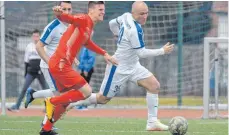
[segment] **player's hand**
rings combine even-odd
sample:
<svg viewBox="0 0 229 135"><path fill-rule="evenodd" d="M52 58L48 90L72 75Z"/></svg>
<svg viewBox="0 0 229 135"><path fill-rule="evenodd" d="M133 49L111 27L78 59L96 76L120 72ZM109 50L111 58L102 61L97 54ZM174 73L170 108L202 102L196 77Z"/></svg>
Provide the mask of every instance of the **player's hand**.
<svg viewBox="0 0 229 135"><path fill-rule="evenodd" d="M172 52L174 48L174 44L170 44L170 42L169 42L163 46L164 52L166 54L168 54Z"/></svg>
<svg viewBox="0 0 229 135"><path fill-rule="evenodd" d="M78 66L80 63L75 57L73 64L76 66Z"/></svg>
<svg viewBox="0 0 229 135"><path fill-rule="evenodd" d="M63 12L62 7L60 6L55 6L54 5L53 10L55 16L60 16Z"/></svg>
<svg viewBox="0 0 229 135"><path fill-rule="evenodd" d="M110 62L114 65L118 65L118 62L112 57L111 57L107 52L104 56L105 61L108 63Z"/></svg>
<svg viewBox="0 0 229 135"><path fill-rule="evenodd" d="M63 59L61 59L59 63L59 67L60 71L62 71L64 67L65 63L65 60Z"/></svg>

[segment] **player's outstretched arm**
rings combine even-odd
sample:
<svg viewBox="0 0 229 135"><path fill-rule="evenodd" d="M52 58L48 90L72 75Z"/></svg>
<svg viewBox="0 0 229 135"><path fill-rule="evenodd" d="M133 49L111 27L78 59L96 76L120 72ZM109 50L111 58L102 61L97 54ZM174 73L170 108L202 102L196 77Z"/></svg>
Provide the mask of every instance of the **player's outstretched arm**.
<svg viewBox="0 0 229 135"><path fill-rule="evenodd" d="M137 50L137 54L140 58L144 58L156 56L162 55L170 53L173 49L174 48L174 44L170 44L169 42L161 48L159 49L146 49L145 47L144 36L143 29L142 31L140 27L138 28L141 30L137 31L133 28L126 32L128 32L128 38L130 41L132 48Z"/></svg>
<svg viewBox="0 0 229 135"><path fill-rule="evenodd" d="M59 6L54 6L53 9L54 15L60 20L67 23L77 25L81 25L85 23L85 16L83 15L72 15L63 13L63 11L61 7Z"/></svg>
<svg viewBox="0 0 229 135"><path fill-rule="evenodd" d="M144 58L156 56L167 54L171 53L172 52L174 48L174 44L170 44L169 42L161 48L159 49L147 49L144 47L137 50L137 55L142 58Z"/></svg>
<svg viewBox="0 0 229 135"><path fill-rule="evenodd" d="M104 50L97 45L96 45L90 38L85 46L87 48L93 51L98 54L103 55L106 62L109 63L110 62L115 65L118 65L118 62L113 58Z"/></svg>
<svg viewBox="0 0 229 135"><path fill-rule="evenodd" d="M97 45L96 45L90 38L85 46L87 48L98 54L103 55L107 52L101 48Z"/></svg>

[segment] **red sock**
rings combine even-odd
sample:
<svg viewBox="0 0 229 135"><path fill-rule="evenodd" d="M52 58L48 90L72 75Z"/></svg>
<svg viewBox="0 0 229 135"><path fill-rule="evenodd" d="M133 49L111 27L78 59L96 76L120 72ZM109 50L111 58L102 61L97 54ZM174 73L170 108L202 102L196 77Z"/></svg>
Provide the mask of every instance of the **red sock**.
<svg viewBox="0 0 229 135"><path fill-rule="evenodd" d="M59 96L52 97L50 100L51 103L56 106L56 105L63 104L68 104L73 102L77 102L77 101L85 99L85 98L82 93L78 90L71 90L67 92L66 92Z"/></svg>
<svg viewBox="0 0 229 135"><path fill-rule="evenodd" d="M52 123L48 120L47 120L43 127L44 130L47 131L53 130L52 129L53 123Z"/></svg>
<svg viewBox="0 0 229 135"><path fill-rule="evenodd" d="M55 108L54 115L53 113L54 122L55 122L60 119L60 118L64 113L66 110L66 108L69 104L65 105L57 105Z"/></svg>

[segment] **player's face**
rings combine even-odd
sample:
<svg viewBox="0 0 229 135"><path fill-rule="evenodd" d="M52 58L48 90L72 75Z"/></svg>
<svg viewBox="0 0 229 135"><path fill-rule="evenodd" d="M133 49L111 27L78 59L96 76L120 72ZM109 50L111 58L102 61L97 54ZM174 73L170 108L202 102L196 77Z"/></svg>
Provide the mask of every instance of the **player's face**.
<svg viewBox="0 0 229 135"><path fill-rule="evenodd" d="M38 33L33 33L32 35L32 39L36 44L38 42L40 38L40 34Z"/></svg>
<svg viewBox="0 0 229 135"><path fill-rule="evenodd" d="M103 20L105 13L105 5L103 4L96 4L95 6L94 4L93 13L94 17L98 20L96 21L103 21Z"/></svg>
<svg viewBox="0 0 229 135"><path fill-rule="evenodd" d="M142 25L144 25L146 23L148 15L148 9L144 9L146 10L140 10L137 14L137 21Z"/></svg>
<svg viewBox="0 0 229 135"><path fill-rule="evenodd" d="M62 7L63 13L70 14L72 14L72 5L69 3L61 2L61 5L60 6Z"/></svg>

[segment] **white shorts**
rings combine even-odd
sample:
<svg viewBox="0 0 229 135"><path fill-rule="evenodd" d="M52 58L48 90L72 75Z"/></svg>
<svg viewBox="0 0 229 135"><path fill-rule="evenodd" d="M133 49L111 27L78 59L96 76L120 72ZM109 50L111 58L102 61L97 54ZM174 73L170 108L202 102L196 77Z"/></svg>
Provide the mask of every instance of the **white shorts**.
<svg viewBox="0 0 229 135"><path fill-rule="evenodd" d="M50 73L48 68L42 68L41 66L41 70L48 85L50 90L55 91L57 91L57 86L56 88L55 82Z"/></svg>
<svg viewBox="0 0 229 135"><path fill-rule="evenodd" d="M149 77L153 75L153 74L139 63L129 72L129 73L121 71L121 67L120 66L108 65L107 65L104 78L100 89L100 92L102 95L107 97L110 98L114 97L120 90L122 86L125 82L130 81L138 85L137 82L138 81Z"/></svg>

